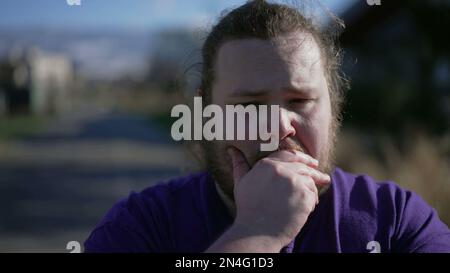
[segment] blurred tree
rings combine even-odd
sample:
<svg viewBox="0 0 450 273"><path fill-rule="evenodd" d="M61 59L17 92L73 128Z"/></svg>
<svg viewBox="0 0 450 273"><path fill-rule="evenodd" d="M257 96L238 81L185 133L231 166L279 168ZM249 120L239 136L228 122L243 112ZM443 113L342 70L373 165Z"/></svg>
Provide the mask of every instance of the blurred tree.
<svg viewBox="0 0 450 273"><path fill-rule="evenodd" d="M342 16L347 26L340 40L346 54L344 69L351 78L352 87L347 96L344 123L369 130L387 130L393 133L401 133L405 127L412 126L424 128L433 133L442 133L450 128L449 110L450 98L450 51L450 40L446 31L450 26L450 1L423 1L414 0L410 1L385 1L379 6L369 6L363 1L358 1Z"/></svg>

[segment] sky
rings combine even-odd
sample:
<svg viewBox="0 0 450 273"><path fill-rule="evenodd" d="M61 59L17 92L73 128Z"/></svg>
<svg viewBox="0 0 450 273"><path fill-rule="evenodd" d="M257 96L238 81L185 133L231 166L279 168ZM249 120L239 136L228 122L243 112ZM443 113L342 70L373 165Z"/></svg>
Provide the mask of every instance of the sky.
<svg viewBox="0 0 450 273"><path fill-rule="evenodd" d="M218 16L223 9L237 6L247 2L243 0L79 0L82 5L67 5L71 0L0 0L0 27L25 26L51 27L55 28L74 27L78 28L107 27L132 28L155 29L169 27L190 26L195 27L210 23ZM340 12L356 0L322 0L322 5L335 12ZM288 0L288 4L296 1ZM312 2L317 0L306 0Z"/></svg>
<svg viewBox="0 0 450 273"><path fill-rule="evenodd" d="M173 28L208 29L224 9L229 9L243 4L247 0L79 0L81 5L75 6L68 5L67 0L0 0L0 54L8 54L11 48L22 47L32 45L47 52L59 52L71 57L77 64L79 71L92 78L105 79L114 79L123 75L144 76L148 62L147 54L151 51L153 45L151 33ZM323 6L338 14L356 0L321 0ZM300 0L285 0L284 3L293 3ZM318 0L301 0L311 2ZM87 33L94 33L90 36L86 36ZM116 33L115 37L109 33Z"/></svg>

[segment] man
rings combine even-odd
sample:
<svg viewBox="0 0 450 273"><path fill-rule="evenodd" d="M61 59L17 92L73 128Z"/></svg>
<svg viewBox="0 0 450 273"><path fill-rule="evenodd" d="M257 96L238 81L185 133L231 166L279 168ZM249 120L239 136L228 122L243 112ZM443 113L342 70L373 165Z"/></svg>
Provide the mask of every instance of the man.
<svg viewBox="0 0 450 273"><path fill-rule="evenodd" d="M339 69L339 53L333 43L297 10L283 5L269 4L264 1L251 1L225 15L209 34L203 47L203 75L200 93L207 104L228 105L279 105L279 149L274 152L260 152L258 141L211 141L203 144L208 165L207 172L174 179L131 195L113 207L85 242L85 252L371 252L450 252L450 230L439 219L435 211L414 193L402 189L392 182L378 183L368 176L351 174L333 166L332 155L339 123L343 84Z"/></svg>

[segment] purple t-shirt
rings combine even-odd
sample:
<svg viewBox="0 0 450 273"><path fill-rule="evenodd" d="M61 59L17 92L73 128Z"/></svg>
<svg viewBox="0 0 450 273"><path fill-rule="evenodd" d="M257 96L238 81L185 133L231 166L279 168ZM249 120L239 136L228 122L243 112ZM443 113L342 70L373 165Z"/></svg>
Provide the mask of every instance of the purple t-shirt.
<svg viewBox="0 0 450 273"><path fill-rule="evenodd" d="M391 182L379 183L368 176L349 174L336 167L332 175L332 186L320 198L319 204L310 215L307 222L295 239L283 252L450 252L450 230L439 218L435 210L423 201L417 194L403 189ZM146 189L139 193L131 193L129 197L116 204L99 223L85 242L85 252L203 252L232 224L233 218L217 192L214 181L208 173L200 173L171 180Z"/></svg>

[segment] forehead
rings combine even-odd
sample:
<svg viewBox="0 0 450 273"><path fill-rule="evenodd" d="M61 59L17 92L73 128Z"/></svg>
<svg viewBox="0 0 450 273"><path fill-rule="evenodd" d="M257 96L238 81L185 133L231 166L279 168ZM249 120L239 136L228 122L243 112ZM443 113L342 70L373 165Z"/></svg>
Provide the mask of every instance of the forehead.
<svg viewBox="0 0 450 273"><path fill-rule="evenodd" d="M297 32L286 35L283 35L273 39L268 40L256 39L246 39L232 40L223 44L219 50L216 62L216 78L214 86L217 89L224 89L219 91L226 94L238 89L247 90L276 90L289 86L301 88L302 85L310 86L319 84L324 76L320 50L312 35L301 32Z"/></svg>

